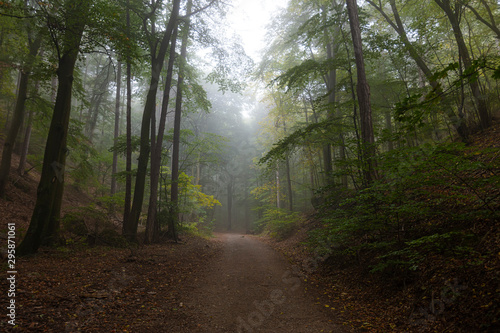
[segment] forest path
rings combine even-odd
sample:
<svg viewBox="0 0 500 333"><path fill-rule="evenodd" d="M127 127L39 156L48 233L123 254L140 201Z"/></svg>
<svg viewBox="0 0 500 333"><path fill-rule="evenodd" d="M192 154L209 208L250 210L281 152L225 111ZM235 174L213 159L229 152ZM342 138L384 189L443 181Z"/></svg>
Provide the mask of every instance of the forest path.
<svg viewBox="0 0 500 333"><path fill-rule="evenodd" d="M250 236L235 234L217 234L217 239L223 243L222 254L214 258L205 276L197 279L184 299L183 310L196 324L195 330L191 327L192 332L292 332L342 332L344 331L332 322L333 317L323 305L317 303L312 294L307 293L305 283L295 275L286 260L267 245Z"/></svg>

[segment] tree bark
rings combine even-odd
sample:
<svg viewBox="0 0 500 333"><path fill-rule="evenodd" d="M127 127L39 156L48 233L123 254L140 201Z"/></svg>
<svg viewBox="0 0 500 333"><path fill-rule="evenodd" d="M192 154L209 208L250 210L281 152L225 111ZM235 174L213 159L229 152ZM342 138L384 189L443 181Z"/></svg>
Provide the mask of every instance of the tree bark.
<svg viewBox="0 0 500 333"><path fill-rule="evenodd" d="M27 124L24 136L19 165L17 171L20 176L24 176L24 170L26 165L27 157L29 151L29 147L32 130L32 127L34 111L31 108L28 113L28 117ZM39 81L37 81L32 95L36 95L38 91L40 86Z"/></svg>
<svg viewBox="0 0 500 333"><path fill-rule="evenodd" d="M439 84L433 77L433 73L427 65L423 58L419 53L415 46L410 41L408 37L399 14L396 4L394 0L389 0L394 17L394 22L384 11L384 10L373 1L367 0L367 2L373 6L377 11L379 11L393 29L397 32L410 56L415 62L419 68L423 73L434 90L439 89ZM441 102L443 106L443 109L450 122L455 129L462 140L467 143L469 135L469 130L465 121L463 114L459 112L458 117L450 107L445 105L444 100L444 96L441 96Z"/></svg>
<svg viewBox="0 0 500 333"><path fill-rule="evenodd" d="M31 68L34 62L40 48L42 39L40 33L36 35L33 41L33 34L30 30L28 34L29 52L27 61L21 70L20 80L14 112L9 130L6 138L4 142L0 167L0 197L5 197L5 191L10 172L12 155L17 136L18 136L19 130L24 120L25 110L25 105L27 97L29 80Z"/></svg>
<svg viewBox="0 0 500 333"><path fill-rule="evenodd" d="M172 151L172 165L171 188L171 198L170 215L168 233L169 237L177 241L177 236L176 225L178 224L179 216L179 204L178 200L179 194L179 167L180 145L180 133L181 127L182 107L183 89L187 51L187 46L190 26L190 22L189 18L186 18L182 38L181 51L179 59L179 69L177 85L176 103L174 121L174 127ZM192 0L188 0L187 7L187 16L189 17L192 7Z"/></svg>
<svg viewBox="0 0 500 333"><path fill-rule="evenodd" d="M463 62L465 72L472 66L472 61L460 27L460 23L459 19L461 14L461 9L458 2L455 3L455 9L451 8L450 0L435 0L439 7L445 12L451 24L457 44L460 56ZM473 97L476 103L479 115L481 127L484 129L488 128L492 122L485 99L480 90L479 84L477 80L471 80L469 83Z"/></svg>
<svg viewBox="0 0 500 333"><path fill-rule="evenodd" d="M119 136L120 114L121 83L122 69L122 65L120 60L117 64L116 85L116 96L115 107L114 140L115 145ZM116 192L116 178L118 158L118 154L115 150L113 153L112 171L111 186L110 191L113 196Z"/></svg>
<svg viewBox="0 0 500 333"><path fill-rule="evenodd" d="M158 85L160 76L168 46L175 26L177 22L180 6L180 0L174 0L172 11L157 54L151 54L151 74L150 87L148 92L143 114L141 126L141 137L140 148L133 201L131 211L128 219L124 221L124 235L127 240L137 242L137 230L143 203L146 182L146 178L150 149L149 141L150 139L150 128L151 114L155 110ZM152 53L156 49L152 47Z"/></svg>
<svg viewBox="0 0 500 333"><path fill-rule="evenodd" d="M227 186L227 206L228 204L227 213L228 218L227 225L227 231L231 231L232 229L232 211L233 191L233 184L232 177L230 177Z"/></svg>
<svg viewBox="0 0 500 333"><path fill-rule="evenodd" d="M150 175L151 179L150 194L147 219L146 224L145 243L151 243L157 240L157 235L153 232L159 228L154 227L157 222L156 214L157 209L159 178L161 163L162 146L164 134L167 114L173 75L173 70L175 59L175 52L177 37L177 26L173 33L171 42L169 58L162 103L158 134L151 155L151 168ZM153 139L154 134L152 134L152 141Z"/></svg>
<svg viewBox="0 0 500 333"><path fill-rule="evenodd" d="M90 2L74 0L66 3L66 29L63 38L63 48L59 58L57 74L59 83L54 110L49 130L40 180L37 192L37 198L30 224L26 234L16 251L20 256L35 253L42 244L50 245L58 241L60 210L64 185L64 171L67 153L66 146L71 107L73 75L86 22L86 17L89 12Z"/></svg>
<svg viewBox="0 0 500 333"><path fill-rule="evenodd" d="M357 90L360 113L362 148L363 175L366 184L370 183L377 178L374 157L375 159L375 147L370 100L370 88L366 78L361 35L358 13L358 9L356 0L346 0L353 44L357 71Z"/></svg>
<svg viewBox="0 0 500 333"><path fill-rule="evenodd" d="M131 135L131 72L131 61L130 56L127 56L126 65L126 173L124 207L122 230L122 234L125 235L130 217L131 203L132 181L131 166L132 168L132 158ZM130 36L130 16L129 1L127 0L127 10L126 14L127 36Z"/></svg>

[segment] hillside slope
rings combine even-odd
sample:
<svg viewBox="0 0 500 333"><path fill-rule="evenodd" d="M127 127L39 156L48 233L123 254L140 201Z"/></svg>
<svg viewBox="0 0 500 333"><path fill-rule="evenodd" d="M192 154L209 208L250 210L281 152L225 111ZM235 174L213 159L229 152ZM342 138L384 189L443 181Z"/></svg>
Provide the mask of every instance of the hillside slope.
<svg viewBox="0 0 500 333"><path fill-rule="evenodd" d="M334 248L326 249L314 237L334 223L327 215L336 216L327 210L322 216L310 216L292 236L282 241L271 239L267 240L300 269L312 288L320 288L325 306L339 310L344 324L360 331L379 332L498 332L500 328L500 257L499 190L498 185L500 153L500 122L487 131L474 135L472 144L460 151L470 160L480 166L431 183L421 192L405 189L421 208L431 207L425 221L421 218L407 224L413 228L404 231L418 236L392 249L391 257L384 257L388 252L386 243L376 242L378 236L357 230L358 238L349 238L352 243ZM431 169L432 175L424 170L414 176L422 179L440 174ZM475 187L467 186L476 181L482 193L477 193ZM314 250L322 247L324 253L314 254ZM339 226L334 230L351 231ZM425 206L428 201L439 203ZM332 209L349 209L338 206ZM339 235L329 235L334 239Z"/></svg>

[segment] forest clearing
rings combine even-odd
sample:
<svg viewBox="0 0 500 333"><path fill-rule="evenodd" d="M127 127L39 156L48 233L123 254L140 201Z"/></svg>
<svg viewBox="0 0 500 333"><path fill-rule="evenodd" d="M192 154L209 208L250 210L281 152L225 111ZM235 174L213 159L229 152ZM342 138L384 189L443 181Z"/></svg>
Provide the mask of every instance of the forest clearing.
<svg viewBox="0 0 500 333"><path fill-rule="evenodd" d="M42 332L496 332L500 331L500 27L500 4L495 0L199 0L0 0L0 254L3 276L0 281L1 331Z"/></svg>

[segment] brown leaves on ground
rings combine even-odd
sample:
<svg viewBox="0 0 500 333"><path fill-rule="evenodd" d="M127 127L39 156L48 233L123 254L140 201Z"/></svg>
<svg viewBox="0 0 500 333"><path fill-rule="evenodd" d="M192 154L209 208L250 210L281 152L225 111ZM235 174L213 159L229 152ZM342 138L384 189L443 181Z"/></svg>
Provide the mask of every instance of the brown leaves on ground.
<svg viewBox="0 0 500 333"><path fill-rule="evenodd" d="M497 332L499 325L498 319L499 315L498 301L499 287L500 257L496 251L496 257L482 262L470 262L453 260L437 255L430 257L422 271L404 284L398 284L394 277L370 273L368 269L357 263L346 264L330 257L327 261L320 257L315 260L308 251L304 242L307 240L307 229L314 228L314 223L310 222L287 240L279 242L267 238L268 242L302 270L304 281L321 296L316 301L331 310L338 320L338 324L361 332ZM500 239L497 228L492 228L492 232L484 238L484 246L491 250L498 249Z"/></svg>
<svg viewBox="0 0 500 333"><path fill-rule="evenodd" d="M172 320L186 320L177 310L184 305L179 300L188 282L197 278L207 268L205 263L221 249L216 242L194 237L186 237L181 244L167 243L144 247L136 250L99 247L81 250L48 250L29 258L18 259L16 266L17 271L16 312L16 327L13 331L40 332L72 332L76 331L95 332L163 332ZM7 293L3 292L0 296L0 304L8 304ZM3 320L0 324L0 332L12 327ZM0 290L8 290L6 279L1 279Z"/></svg>

